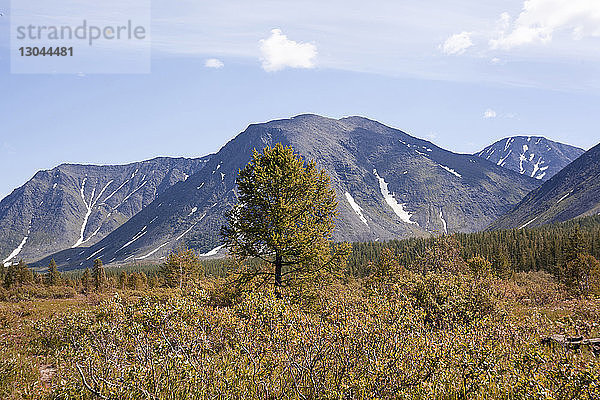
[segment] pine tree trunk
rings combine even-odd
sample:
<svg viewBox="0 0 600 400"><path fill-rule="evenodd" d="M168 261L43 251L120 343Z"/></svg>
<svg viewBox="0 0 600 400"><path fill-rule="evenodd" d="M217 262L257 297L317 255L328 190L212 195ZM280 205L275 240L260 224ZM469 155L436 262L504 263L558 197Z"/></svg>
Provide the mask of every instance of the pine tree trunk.
<svg viewBox="0 0 600 400"><path fill-rule="evenodd" d="M275 261L275 284L276 288L281 287L282 285L282 257L278 254L276 254Z"/></svg>

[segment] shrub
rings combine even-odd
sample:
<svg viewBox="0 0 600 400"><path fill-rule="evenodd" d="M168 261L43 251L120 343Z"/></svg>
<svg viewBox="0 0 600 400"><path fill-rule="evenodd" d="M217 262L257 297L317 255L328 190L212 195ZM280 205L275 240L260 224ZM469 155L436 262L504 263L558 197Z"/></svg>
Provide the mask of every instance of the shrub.
<svg viewBox="0 0 600 400"><path fill-rule="evenodd" d="M404 283L404 289L407 297L414 307L423 311L425 315L425 322L433 328L445 328L454 326L458 324L469 324L484 317L494 311L494 301L489 283L478 280L471 276L462 275L460 276L429 273L423 276L415 275Z"/></svg>
<svg viewBox="0 0 600 400"><path fill-rule="evenodd" d="M39 299L54 299L73 298L76 294L76 290L70 287L58 286L47 287L43 286L28 286L15 287L8 289L0 288L0 301L6 301L15 302Z"/></svg>
<svg viewBox="0 0 600 400"><path fill-rule="evenodd" d="M561 266L560 273L561 278L573 294L577 296L600 295L600 262L594 257L588 254L578 254L574 259Z"/></svg>
<svg viewBox="0 0 600 400"><path fill-rule="evenodd" d="M538 272L523 272L515 273L508 279L503 280L501 279L495 280L493 284L494 290L498 293L498 297L509 304L518 303L525 305L529 305L542 306L556 303L567 299L567 291L565 286L557 282L551 274L540 271Z"/></svg>

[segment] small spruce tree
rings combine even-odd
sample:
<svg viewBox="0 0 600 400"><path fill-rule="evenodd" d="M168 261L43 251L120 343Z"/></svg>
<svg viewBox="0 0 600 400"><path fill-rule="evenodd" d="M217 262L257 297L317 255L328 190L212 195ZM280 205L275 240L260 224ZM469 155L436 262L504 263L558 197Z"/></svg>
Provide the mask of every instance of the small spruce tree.
<svg viewBox="0 0 600 400"><path fill-rule="evenodd" d="M19 285L24 285L33 283L34 275L33 277L33 272L27 267L26 263L22 260L21 259L17 265L17 281Z"/></svg>
<svg viewBox="0 0 600 400"><path fill-rule="evenodd" d="M600 262L594 257L588 254L579 254L575 259L570 261L564 265L561 274L563 280L573 295L584 296L600 294Z"/></svg>
<svg viewBox="0 0 600 400"><path fill-rule="evenodd" d="M100 259L96 259L93 264L92 275L93 282L95 287L96 291L101 291L105 287L106 283L106 274L103 265L102 261Z"/></svg>
<svg viewBox="0 0 600 400"><path fill-rule="evenodd" d="M92 287L92 280L89 268L86 268L82 276L81 281L81 285L85 294L89 293Z"/></svg>
<svg viewBox="0 0 600 400"><path fill-rule="evenodd" d="M123 271L119 274L119 278L118 283L119 289L123 290L127 288L128 280L128 274L124 271Z"/></svg>
<svg viewBox="0 0 600 400"><path fill-rule="evenodd" d="M51 259L46 276L46 279L47 285L52 286L56 286L60 284L62 280L60 272L59 272L56 264L54 259Z"/></svg>
<svg viewBox="0 0 600 400"><path fill-rule="evenodd" d="M14 286L18 284L18 268L16 264L11 263L7 268L6 271L4 278L4 285L7 289Z"/></svg>

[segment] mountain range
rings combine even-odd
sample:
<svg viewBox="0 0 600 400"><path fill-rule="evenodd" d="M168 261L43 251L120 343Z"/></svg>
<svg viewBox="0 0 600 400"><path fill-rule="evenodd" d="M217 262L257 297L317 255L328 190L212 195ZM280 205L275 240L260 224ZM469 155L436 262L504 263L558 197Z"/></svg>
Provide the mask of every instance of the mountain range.
<svg viewBox="0 0 600 400"><path fill-rule="evenodd" d="M362 117L350 117L337 120L313 115L301 115L293 118L252 125L229 142L217 153L204 159L188 177L160 191L133 216L95 243L87 242L85 247L64 246L63 250L48 256L28 259L45 266L52 256L62 269L87 267L98 257L108 264L160 259L177 246L187 246L208 256L216 254L220 247L220 228L224 222L224 214L236 201L236 177L238 170L249 162L253 148L259 150L279 142L291 146L306 159L312 159L329 174L339 202L339 217L333 239L353 241L384 240L453 232L471 232L483 229L509 211L531 191L541 184L540 180L510 170L479 156L453 153L424 140L413 137L401 131ZM85 218L78 214L66 244L76 243L81 237L78 233ZM83 175L71 189L74 199L83 181ZM95 184L97 194L107 180ZM28 236L23 230L21 238ZM84 229L94 232L94 227ZM19 244L15 239L10 245ZM92 189L86 186L85 193Z"/></svg>
<svg viewBox="0 0 600 400"><path fill-rule="evenodd" d="M7 263L21 258L35 260L68 248L82 248L95 244L127 221L169 188L201 170L211 157L194 159L176 158L160 158L124 165L101 166L65 164L48 171L40 171L24 185L14 191L0 202L0 259Z"/></svg>
<svg viewBox="0 0 600 400"><path fill-rule="evenodd" d="M541 186L529 194L511 211L494 222L490 228L495 229L533 227L548 223L561 222L576 218L600 213L600 143L588 151L574 161Z"/></svg>
<svg viewBox="0 0 600 400"><path fill-rule="evenodd" d="M502 139L476 153L477 156L495 163L500 166L510 169L520 174L544 181L548 180L570 163L583 154L585 150L565 144L556 142L539 136L515 136Z"/></svg>

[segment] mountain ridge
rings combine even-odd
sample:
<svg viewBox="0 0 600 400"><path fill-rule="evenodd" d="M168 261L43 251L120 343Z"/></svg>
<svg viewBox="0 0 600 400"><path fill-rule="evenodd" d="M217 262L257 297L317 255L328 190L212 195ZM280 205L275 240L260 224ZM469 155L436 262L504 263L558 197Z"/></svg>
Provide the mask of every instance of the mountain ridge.
<svg viewBox="0 0 600 400"><path fill-rule="evenodd" d="M90 165L71 163L64 163L52 169L39 171L27 182L0 201L0 259L5 263L14 262L17 257L30 258L36 256L43 256L71 247L78 247L84 244L94 244L122 224L169 187L201 169L206 161L206 157L196 159L184 158L157 157L149 160L118 165Z"/></svg>
<svg viewBox="0 0 600 400"><path fill-rule="evenodd" d="M236 202L235 175L250 159L252 149L262 150L265 146L280 143L292 146L304 159L312 159L329 174L338 199L340 216L334 236L335 240L365 241L429 235L442 232L467 232L484 228L498 216L509 210L532 189L539 186L539 182L475 156L450 152L428 141L411 136L402 131L363 117L348 117L337 120L310 114L303 114L295 117L250 125L213 155L203 169L169 189L101 241L84 250L68 250L52 255L63 268L86 268L97 256L107 263L115 263L159 259L179 245L185 245L204 253L214 252L220 245L219 229L224 222L223 213ZM37 263L42 266L49 257Z"/></svg>

